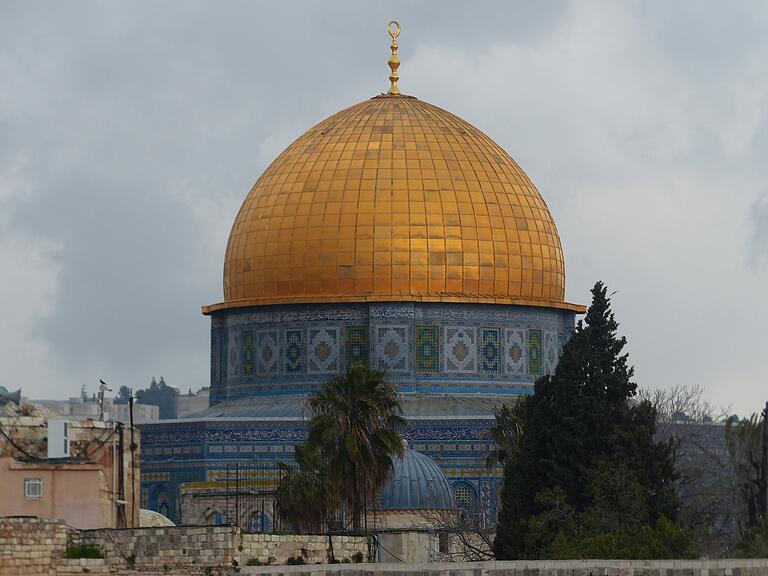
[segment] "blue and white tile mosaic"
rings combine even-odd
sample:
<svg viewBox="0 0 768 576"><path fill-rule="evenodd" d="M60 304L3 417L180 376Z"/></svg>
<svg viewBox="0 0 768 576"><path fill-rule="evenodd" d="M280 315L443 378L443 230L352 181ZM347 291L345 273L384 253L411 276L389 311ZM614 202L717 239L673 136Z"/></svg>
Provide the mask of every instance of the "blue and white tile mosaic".
<svg viewBox="0 0 768 576"><path fill-rule="evenodd" d="M309 329L308 370L310 373L321 374L334 374L339 372L340 366L339 327L326 327L326 328Z"/></svg>
<svg viewBox="0 0 768 576"><path fill-rule="evenodd" d="M443 328L444 338L444 344L443 348L444 358L444 371L452 373L475 373L477 368L476 328L472 327L463 327L447 326Z"/></svg>
<svg viewBox="0 0 768 576"><path fill-rule="evenodd" d="M504 330L505 338L505 351L504 356L505 372L509 374L523 374L527 373L527 330L519 328L508 328Z"/></svg>
<svg viewBox="0 0 768 576"><path fill-rule="evenodd" d="M377 361L377 369L389 372L408 372L409 368L408 339L407 340L408 327L405 325L388 325L382 326L376 326L376 339L375 350Z"/></svg>
<svg viewBox="0 0 768 576"><path fill-rule="evenodd" d="M573 329L574 313L556 309L474 304L416 303L352 303L335 306L327 304L249 308L212 316L211 349L211 394L214 401L265 394L306 392L317 388L331 375L342 373L351 362L360 362L384 370L402 391L521 393L531 389L536 378L553 370L552 351L556 362L565 339Z"/></svg>
<svg viewBox="0 0 768 576"><path fill-rule="evenodd" d="M279 339L277 330L270 330L266 331L259 331L257 334L257 345L256 352L257 372L261 375L274 375L278 372L279 358L280 354L278 344Z"/></svg>
<svg viewBox="0 0 768 576"><path fill-rule="evenodd" d="M554 374L559 356L559 350L557 334L553 332L544 332L544 339L543 355L544 365L544 372L547 374Z"/></svg>

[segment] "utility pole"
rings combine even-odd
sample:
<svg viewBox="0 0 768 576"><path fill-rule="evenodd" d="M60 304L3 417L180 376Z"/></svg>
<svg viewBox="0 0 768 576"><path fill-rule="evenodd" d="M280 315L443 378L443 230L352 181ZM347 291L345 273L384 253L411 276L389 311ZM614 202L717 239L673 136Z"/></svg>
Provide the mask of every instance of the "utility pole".
<svg viewBox="0 0 768 576"><path fill-rule="evenodd" d="M129 406L130 432L131 472L131 492L132 496L131 507L131 527L135 527L136 512L135 507L136 507L135 488L135 455L136 445L134 439L134 428L133 409L134 401L133 392L131 388L129 396Z"/></svg>
<svg viewBox="0 0 768 576"><path fill-rule="evenodd" d="M109 391L110 392L112 391L103 380L99 380L100 383L98 395L99 407L100 411L99 416L99 421L104 421L104 408L105 392Z"/></svg>

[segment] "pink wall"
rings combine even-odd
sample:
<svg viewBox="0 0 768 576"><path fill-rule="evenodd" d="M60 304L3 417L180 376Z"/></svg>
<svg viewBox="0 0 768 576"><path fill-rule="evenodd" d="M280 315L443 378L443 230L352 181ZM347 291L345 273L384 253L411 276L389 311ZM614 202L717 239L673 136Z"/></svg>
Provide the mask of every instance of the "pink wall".
<svg viewBox="0 0 768 576"><path fill-rule="evenodd" d="M0 492L0 516L12 516L25 515L62 520L71 526L83 529L104 527L112 525L110 500L107 486L100 466L95 464L38 464L17 462L9 458L0 458L0 484L3 488ZM42 497L38 499L26 498L24 492L24 478L38 478L42 480Z"/></svg>

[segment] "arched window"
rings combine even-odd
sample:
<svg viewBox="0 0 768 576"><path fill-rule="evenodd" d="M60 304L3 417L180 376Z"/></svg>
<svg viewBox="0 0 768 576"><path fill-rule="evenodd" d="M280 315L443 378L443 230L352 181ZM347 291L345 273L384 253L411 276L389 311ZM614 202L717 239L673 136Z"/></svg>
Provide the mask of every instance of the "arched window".
<svg viewBox="0 0 768 576"><path fill-rule="evenodd" d="M465 483L455 485L453 493L456 506L460 509L470 514L473 514L477 512L477 500L475 491L471 486Z"/></svg>
<svg viewBox="0 0 768 576"><path fill-rule="evenodd" d="M207 520L207 524L212 524L218 526L224 524L224 517L222 512L218 511L211 511L208 515Z"/></svg>
<svg viewBox="0 0 768 576"><path fill-rule="evenodd" d="M163 515L169 518L170 509L168 493L165 488L161 488L155 491L154 498L154 505L153 509Z"/></svg>
<svg viewBox="0 0 768 576"><path fill-rule="evenodd" d="M253 512L248 519L247 528L248 532L271 532L272 528L272 524L271 519L268 513L257 512Z"/></svg>

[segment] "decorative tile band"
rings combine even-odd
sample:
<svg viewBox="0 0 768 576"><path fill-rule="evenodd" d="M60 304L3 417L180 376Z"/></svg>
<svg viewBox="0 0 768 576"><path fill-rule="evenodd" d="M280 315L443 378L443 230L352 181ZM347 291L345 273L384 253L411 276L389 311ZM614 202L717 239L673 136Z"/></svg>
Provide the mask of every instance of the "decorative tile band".
<svg viewBox="0 0 768 576"><path fill-rule="evenodd" d="M416 372L427 372L425 373L439 372L439 328L436 326L420 326L416 325L415 330L416 349L415 347L416 363L415 368Z"/></svg>
<svg viewBox="0 0 768 576"><path fill-rule="evenodd" d="M331 376L341 374L352 363L366 364L386 372L401 390L478 391L505 393L506 389L531 387L538 376L554 371L563 345L573 328L574 313L557 309L463 304L378 303L367 305L311 305L230 311L224 317L212 316L211 369L211 393L214 400L264 394L302 393L315 388Z"/></svg>

